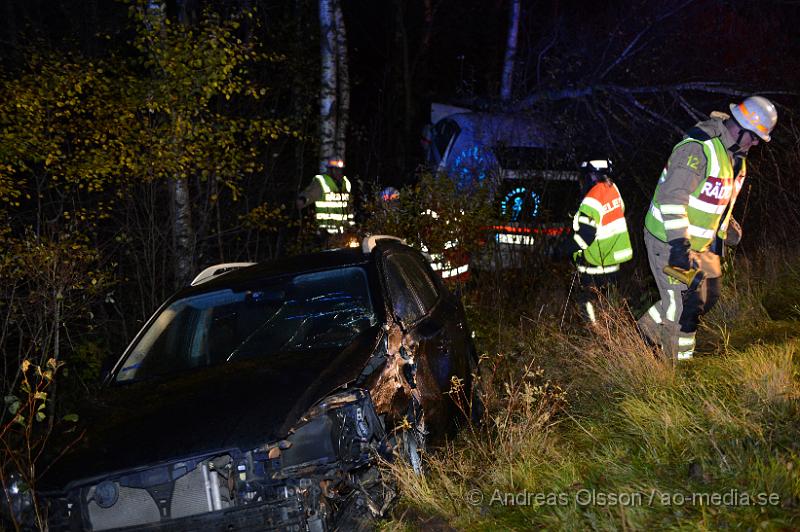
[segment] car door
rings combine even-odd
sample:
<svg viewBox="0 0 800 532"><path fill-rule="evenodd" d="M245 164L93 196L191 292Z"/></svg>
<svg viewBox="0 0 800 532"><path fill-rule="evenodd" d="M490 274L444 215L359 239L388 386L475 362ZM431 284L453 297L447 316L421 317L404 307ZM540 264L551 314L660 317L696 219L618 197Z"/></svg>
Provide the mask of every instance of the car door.
<svg viewBox="0 0 800 532"><path fill-rule="evenodd" d="M406 345L412 346L413 361L416 367L415 378L428 426L434 423L442 423L441 428L451 424L455 406L446 394L450 389L452 376L469 379L468 347L465 343L466 333L463 312L435 274L421 254L410 248L399 245L388 245L381 262L392 314L403 330Z"/></svg>

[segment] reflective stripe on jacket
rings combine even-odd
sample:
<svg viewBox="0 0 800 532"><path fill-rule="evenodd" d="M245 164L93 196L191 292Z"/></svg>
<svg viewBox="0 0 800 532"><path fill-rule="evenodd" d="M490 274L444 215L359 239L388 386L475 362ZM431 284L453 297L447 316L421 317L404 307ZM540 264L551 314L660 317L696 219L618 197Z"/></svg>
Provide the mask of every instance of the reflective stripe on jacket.
<svg viewBox="0 0 800 532"><path fill-rule="evenodd" d="M427 254L430 259L431 268L441 276L445 281L454 281L465 282L469 277L469 268L470 254L462 250L456 237L455 239L446 241L443 245L443 252L439 253L430 251L423 241L420 246L422 253ZM427 209L420 215L429 218L431 224L442 223L438 213L430 209ZM444 224L449 226L450 222L445 219ZM456 228L455 224L451 227Z"/></svg>
<svg viewBox="0 0 800 532"><path fill-rule="evenodd" d="M688 138L677 144L673 150L691 142L699 143L702 147L706 160L704 178L699 184L687 197L686 203L674 204L660 204L657 200L659 188L667 178L668 166L663 170L645 219L645 226L650 233L663 242L668 242L680 238L689 238L693 251L702 252L707 251L717 236L724 239L736 197L741 189L746 173L745 163L743 159L739 175L735 177L731 157L718 136L704 141L692 138Z"/></svg>
<svg viewBox="0 0 800 532"><path fill-rule="evenodd" d="M608 182L599 182L592 187L583 199L573 220L574 240L581 249L582 256L587 265L578 264L578 269L583 272L592 274L601 273L610 273L619 269L619 264L631 260L633 253L624 213L624 203L616 184ZM594 229L594 239L588 243L579 233L582 223Z"/></svg>
<svg viewBox="0 0 800 532"><path fill-rule="evenodd" d="M319 227L332 234L343 233L346 228L355 225L350 192L351 184L347 177L343 176L342 180L343 190L340 190L339 186L333 178L326 174L315 176L323 191L323 197L315 203L315 217Z"/></svg>

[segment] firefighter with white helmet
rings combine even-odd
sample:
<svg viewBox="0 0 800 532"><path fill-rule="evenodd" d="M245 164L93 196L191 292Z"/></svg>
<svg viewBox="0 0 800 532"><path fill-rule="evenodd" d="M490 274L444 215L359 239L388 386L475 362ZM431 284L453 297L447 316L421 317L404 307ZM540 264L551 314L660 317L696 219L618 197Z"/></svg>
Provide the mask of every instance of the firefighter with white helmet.
<svg viewBox="0 0 800 532"><path fill-rule="evenodd" d="M660 298L638 321L640 330L650 342L661 345L667 355L674 359L683 360L692 358L695 347L695 336L701 316L710 310L719 298L722 272L720 259L725 245L737 245L741 237L741 228L732 215L734 204L741 189L746 175L745 157L750 149L761 141L769 142L771 133L777 121L777 112L773 103L761 96L751 96L739 103L730 105L730 115L716 112L707 120L696 124L674 148L657 184L645 221L644 238L650 266L658 286Z"/></svg>
<svg viewBox="0 0 800 532"><path fill-rule="evenodd" d="M611 161L603 156L584 160L580 165L582 191L584 196L573 220L573 238L567 242L568 251L578 271L581 289L578 295L582 313L591 324L596 322L594 305L598 290L606 291L616 285L620 265L632 259L632 250L625 217L625 207L619 190L613 179L613 166Z"/></svg>
<svg viewBox="0 0 800 532"><path fill-rule="evenodd" d="M730 110L733 117L742 129L755 133L762 141L769 142L771 139L770 134L777 122L777 112L773 103L764 97L758 96L752 96L737 104L730 104ZM741 143L741 137L736 141Z"/></svg>

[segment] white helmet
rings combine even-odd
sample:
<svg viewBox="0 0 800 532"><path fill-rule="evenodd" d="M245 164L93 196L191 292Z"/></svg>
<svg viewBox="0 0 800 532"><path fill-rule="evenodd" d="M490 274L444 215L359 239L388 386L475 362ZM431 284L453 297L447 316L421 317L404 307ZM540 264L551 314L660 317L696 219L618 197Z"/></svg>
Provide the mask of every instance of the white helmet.
<svg viewBox="0 0 800 532"><path fill-rule="evenodd" d="M747 98L742 102L738 104L730 104L731 113L739 125L743 128L754 133L767 143L771 140L770 133L777 122L777 112L774 104L766 98L759 96L752 96Z"/></svg>
<svg viewBox="0 0 800 532"><path fill-rule="evenodd" d="M613 165L611 160L604 157L599 157L597 158L585 160L580 163L580 170L587 173L592 173L592 172L612 177L613 173Z"/></svg>

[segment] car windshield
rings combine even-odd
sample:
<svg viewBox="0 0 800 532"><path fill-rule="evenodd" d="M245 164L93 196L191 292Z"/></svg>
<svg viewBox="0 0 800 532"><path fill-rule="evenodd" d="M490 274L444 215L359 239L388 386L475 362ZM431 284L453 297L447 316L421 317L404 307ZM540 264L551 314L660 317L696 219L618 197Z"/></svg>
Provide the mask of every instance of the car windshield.
<svg viewBox="0 0 800 532"><path fill-rule="evenodd" d="M340 349L351 343L358 334L377 323L365 271L358 266L270 279L235 289L222 289L178 299L161 311L129 352L115 378L116 382L131 382L230 362L241 358L267 356L283 352L305 351L315 349Z"/></svg>

